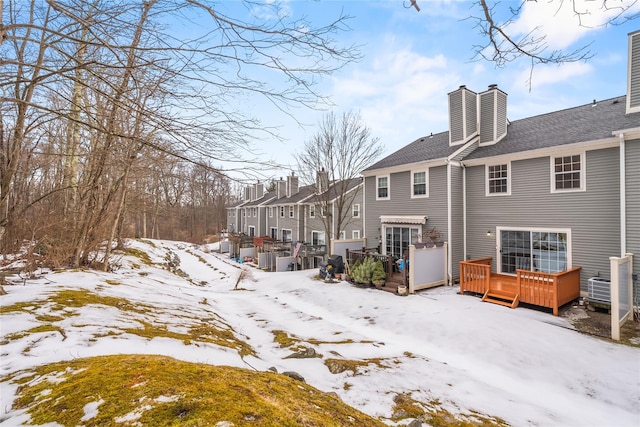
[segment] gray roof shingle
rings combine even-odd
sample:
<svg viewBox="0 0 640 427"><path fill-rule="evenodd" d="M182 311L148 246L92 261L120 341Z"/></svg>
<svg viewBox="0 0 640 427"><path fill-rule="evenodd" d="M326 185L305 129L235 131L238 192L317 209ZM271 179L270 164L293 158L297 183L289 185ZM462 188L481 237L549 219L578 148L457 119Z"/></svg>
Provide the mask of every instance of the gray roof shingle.
<svg viewBox="0 0 640 427"><path fill-rule="evenodd" d="M626 114L626 96L621 96L580 106L513 121L509 123L507 136L496 144L479 147L466 156L464 160L483 158L575 143L610 138L613 131L640 127L640 113ZM419 138L369 167L365 171L387 168L424 161L446 158L461 147L460 145L449 147L449 131Z"/></svg>
<svg viewBox="0 0 640 427"><path fill-rule="evenodd" d="M509 124L507 136L495 145L480 147L468 155L466 159L482 158L531 150L552 147L581 142L610 138L613 131L638 127L640 126L640 113L626 114L626 97L622 96L597 102L528 118L517 120Z"/></svg>

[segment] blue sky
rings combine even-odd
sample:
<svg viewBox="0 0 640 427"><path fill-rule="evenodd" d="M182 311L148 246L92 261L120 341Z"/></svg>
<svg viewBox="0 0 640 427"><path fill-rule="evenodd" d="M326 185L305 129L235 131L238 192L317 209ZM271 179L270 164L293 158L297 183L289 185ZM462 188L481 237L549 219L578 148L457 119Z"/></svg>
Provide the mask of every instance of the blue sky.
<svg viewBox="0 0 640 427"><path fill-rule="evenodd" d="M483 43L473 21L465 18L482 13L468 1L436 1L418 0L421 12L407 7L410 1L283 1L282 5L294 18L305 16L318 25L330 22L342 13L354 17L349 22L352 30L338 35L340 42L361 45L362 61L349 65L333 75L322 80L319 91L332 97L334 105L331 109L338 114L350 110L359 111L365 123L384 145L386 155L423 136L448 130L447 93L463 85L479 93L494 83L508 94L508 119L515 120L626 94L628 33L640 29L640 18L621 25L589 29L578 25L576 17L569 8L572 2L563 2L565 9L558 9L561 1L528 2L523 12L511 26L518 34L540 25L551 48L571 50L590 43L589 51L595 56L588 61L561 65L536 65L530 82L530 60L522 59L498 68L492 63L482 60L473 61L475 45ZM280 163L292 163L291 153L302 150L304 142L311 138L324 112L299 109L290 111L299 121L307 125L302 127L292 119L271 109L264 109L258 101L253 112L266 126L277 126L285 142L262 140L258 147ZM590 15L584 17L590 26L602 22L603 14L595 7L602 2L577 0L578 5L585 3L590 9ZM519 5L514 1L506 1L497 6L503 9ZM274 172L273 177L287 175L285 169ZM634 11L640 13L640 5L636 3ZM233 2L225 4L233 9Z"/></svg>

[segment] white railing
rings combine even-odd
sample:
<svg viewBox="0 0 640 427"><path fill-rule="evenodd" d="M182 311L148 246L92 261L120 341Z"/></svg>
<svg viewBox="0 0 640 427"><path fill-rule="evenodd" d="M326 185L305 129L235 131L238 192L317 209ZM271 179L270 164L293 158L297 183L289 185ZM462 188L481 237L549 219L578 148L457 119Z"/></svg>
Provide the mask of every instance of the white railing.
<svg viewBox="0 0 640 427"><path fill-rule="evenodd" d="M633 254L628 253L623 257L610 257L611 277L611 335L613 340L620 340L620 329L624 323L632 317L633 313L633 287L632 276Z"/></svg>

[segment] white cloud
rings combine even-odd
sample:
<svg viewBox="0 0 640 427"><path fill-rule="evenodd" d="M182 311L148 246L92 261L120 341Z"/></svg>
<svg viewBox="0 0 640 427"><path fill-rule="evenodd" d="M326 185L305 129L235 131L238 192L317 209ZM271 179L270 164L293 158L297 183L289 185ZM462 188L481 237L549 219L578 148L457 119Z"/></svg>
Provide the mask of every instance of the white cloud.
<svg viewBox="0 0 640 427"><path fill-rule="evenodd" d="M572 1L526 1L520 15L513 23L508 26L509 32L516 35L525 35L531 32L537 37L546 36L545 41L551 49L564 49L594 30L600 28L609 21L616 18L623 8L631 8L630 13L640 13L640 4L632 0L624 0L616 1L614 6L607 8L603 6L605 2L589 0L574 0Z"/></svg>
<svg viewBox="0 0 640 427"><path fill-rule="evenodd" d="M430 56L420 55L409 46L397 47L402 44L390 37L386 46L377 46L375 57L344 78L335 79L332 90L334 101L343 109L359 110L366 125L371 129L374 136L378 136L387 147L388 154L421 136L446 130L446 94L459 86L459 78L448 58L441 54Z"/></svg>
<svg viewBox="0 0 640 427"><path fill-rule="evenodd" d="M570 84L579 84L579 78L588 74L593 71L593 67L589 63L575 62L571 63L566 63L559 65L536 65L531 76L530 69L523 70L516 79L528 88L529 80L531 80L531 86L532 90L541 88L543 86L551 85L563 82Z"/></svg>

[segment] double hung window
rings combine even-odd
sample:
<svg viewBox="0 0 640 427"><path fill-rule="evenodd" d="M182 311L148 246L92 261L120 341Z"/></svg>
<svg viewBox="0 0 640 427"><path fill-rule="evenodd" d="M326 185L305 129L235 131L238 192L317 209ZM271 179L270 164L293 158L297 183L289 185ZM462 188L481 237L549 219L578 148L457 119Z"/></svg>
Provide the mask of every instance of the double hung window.
<svg viewBox="0 0 640 427"><path fill-rule="evenodd" d="M569 191L584 190L584 176L585 172L584 163L584 154L576 154L578 155L573 155L557 157L552 157L552 191Z"/></svg>
<svg viewBox="0 0 640 427"><path fill-rule="evenodd" d="M487 176L487 195L510 194L509 183L509 164L502 164L500 165L489 165L486 170Z"/></svg>
<svg viewBox="0 0 640 427"><path fill-rule="evenodd" d="M377 190L376 197L378 200L385 199L390 199L389 186L389 176L381 176L376 178L376 182Z"/></svg>
<svg viewBox="0 0 640 427"><path fill-rule="evenodd" d="M428 197L427 188L427 172L423 171L419 172L412 172L411 178L412 180L412 187L411 185L412 191L411 196L412 198L419 197Z"/></svg>

